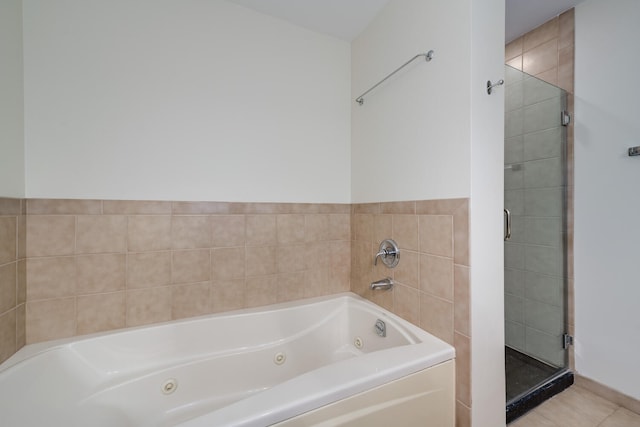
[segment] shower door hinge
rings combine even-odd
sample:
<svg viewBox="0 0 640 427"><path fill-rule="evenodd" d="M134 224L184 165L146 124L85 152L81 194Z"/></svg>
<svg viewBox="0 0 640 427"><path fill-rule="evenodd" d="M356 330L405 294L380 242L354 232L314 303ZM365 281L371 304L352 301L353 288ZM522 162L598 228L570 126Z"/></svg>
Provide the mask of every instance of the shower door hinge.
<svg viewBox="0 0 640 427"><path fill-rule="evenodd" d="M569 112L565 110L564 109L561 113L561 125L563 126L567 126L570 124L571 120L571 116Z"/></svg>
<svg viewBox="0 0 640 427"><path fill-rule="evenodd" d="M568 347L574 344L574 338L573 336L568 334L569 333L565 333L564 335L563 333L563 349L568 349Z"/></svg>

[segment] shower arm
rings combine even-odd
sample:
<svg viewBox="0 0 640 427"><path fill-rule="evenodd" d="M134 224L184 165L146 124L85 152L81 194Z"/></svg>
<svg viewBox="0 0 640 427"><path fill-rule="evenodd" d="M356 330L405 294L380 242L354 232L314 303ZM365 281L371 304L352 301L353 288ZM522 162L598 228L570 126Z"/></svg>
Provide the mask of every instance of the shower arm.
<svg viewBox="0 0 640 427"><path fill-rule="evenodd" d="M434 51L432 50L427 51L429 52L417 54L384 78L361 95L354 100L360 105L363 105L364 101L364 97L369 93L405 67L415 60L420 57L424 57L426 62L432 61L434 55Z"/></svg>

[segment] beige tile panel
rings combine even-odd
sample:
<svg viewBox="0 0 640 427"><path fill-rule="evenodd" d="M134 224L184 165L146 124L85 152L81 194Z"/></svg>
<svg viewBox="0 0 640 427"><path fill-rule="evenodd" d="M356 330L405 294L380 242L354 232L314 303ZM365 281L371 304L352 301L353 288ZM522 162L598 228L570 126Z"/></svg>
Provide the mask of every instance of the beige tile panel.
<svg viewBox="0 0 640 427"><path fill-rule="evenodd" d="M381 214L401 214L414 215L416 212L416 201L403 201L401 202L386 202L380 204Z"/></svg>
<svg viewBox="0 0 640 427"><path fill-rule="evenodd" d="M454 345L456 352L456 399L468 406L471 406L471 346L470 339L466 336L456 333L454 337Z"/></svg>
<svg viewBox="0 0 640 427"><path fill-rule="evenodd" d="M0 265L15 261L17 260L17 217L13 216L8 216L4 217L0 216Z"/></svg>
<svg viewBox="0 0 640 427"><path fill-rule="evenodd" d="M22 304L26 302L27 277L26 270L27 272L26 265L27 262L25 258L17 262L17 288L16 290L17 304Z"/></svg>
<svg viewBox="0 0 640 427"><path fill-rule="evenodd" d="M306 259L307 253L306 251L307 245L289 245L277 247L277 273L290 273L302 271L306 270Z"/></svg>
<svg viewBox="0 0 640 427"><path fill-rule="evenodd" d="M80 296L77 299L77 334L86 334L107 331L120 328L124 328L126 324L126 310L125 291L120 292Z"/></svg>
<svg viewBox="0 0 640 427"><path fill-rule="evenodd" d="M128 251L134 252L155 251L171 249L171 224L172 226L171 216L167 215L138 215L134 216L129 216L127 220L128 224L127 229L127 243Z"/></svg>
<svg viewBox="0 0 640 427"><path fill-rule="evenodd" d="M420 289L425 292L451 302L454 300L454 264L453 259L422 254L420 257Z"/></svg>
<svg viewBox="0 0 640 427"><path fill-rule="evenodd" d="M369 243L373 242L374 215L370 214L355 214L353 217L353 224L355 236L355 240Z"/></svg>
<svg viewBox="0 0 640 427"><path fill-rule="evenodd" d="M285 302L292 301L304 298L304 271L291 273L282 273L277 275L277 302Z"/></svg>
<svg viewBox="0 0 640 427"><path fill-rule="evenodd" d="M212 262L212 280L216 281L234 279L244 279L245 275L245 247L238 247L236 248L217 248L212 250L211 258Z"/></svg>
<svg viewBox="0 0 640 427"><path fill-rule="evenodd" d="M22 303L16 307L16 351L26 345L26 303Z"/></svg>
<svg viewBox="0 0 640 427"><path fill-rule="evenodd" d="M169 286L144 289L126 291L126 326L136 326L168 321L172 319L172 288Z"/></svg>
<svg viewBox="0 0 640 427"><path fill-rule="evenodd" d="M18 246L17 251L17 255L18 259L22 259L26 258L27 254L26 250L27 240L27 215L22 215L17 218L17 224L18 228L17 233L17 242Z"/></svg>
<svg viewBox="0 0 640 427"><path fill-rule="evenodd" d="M541 80L551 84L555 86L558 86L558 68L555 67L551 69L540 73L535 75L535 77Z"/></svg>
<svg viewBox="0 0 640 427"><path fill-rule="evenodd" d="M420 215L419 221L420 252L435 255L453 258L453 249L454 245L453 238L453 217L449 215Z"/></svg>
<svg viewBox="0 0 640 427"><path fill-rule="evenodd" d="M245 215L215 215L211 217L211 223L212 237L211 242L213 247L230 247L241 246L245 244Z"/></svg>
<svg viewBox="0 0 640 427"><path fill-rule="evenodd" d="M246 257L245 272L247 277L272 275L277 273L277 246L263 246L259 247L246 247Z"/></svg>
<svg viewBox="0 0 640 427"><path fill-rule="evenodd" d="M16 216L22 214L22 207L23 199L15 198L10 198L0 197L0 216Z"/></svg>
<svg viewBox="0 0 640 427"><path fill-rule="evenodd" d="M558 67L558 56L557 39L553 39L549 41L525 52L523 56L523 71L532 75L536 75L540 73Z"/></svg>
<svg viewBox="0 0 640 427"><path fill-rule="evenodd" d="M430 200L416 201L416 214L421 215L452 215L457 211L468 205L468 198L459 198L455 199L446 199Z"/></svg>
<svg viewBox="0 0 640 427"><path fill-rule="evenodd" d="M304 294L305 298L327 295L329 293L328 289L329 285L329 270L326 268L317 268L304 271Z"/></svg>
<svg viewBox="0 0 640 427"><path fill-rule="evenodd" d="M93 255L78 256L76 259L77 277L77 291L78 295L87 294L113 292L125 289L126 267L126 258L125 254L97 254Z"/></svg>
<svg viewBox="0 0 640 427"><path fill-rule="evenodd" d="M505 62L513 59L523 54L524 49L523 48L523 37L520 37L508 43L505 47Z"/></svg>
<svg viewBox="0 0 640 427"><path fill-rule="evenodd" d="M209 249L201 249L199 250L193 250L173 251L172 256L172 283L177 284L183 284L209 281L211 278L211 257Z"/></svg>
<svg viewBox="0 0 640 427"><path fill-rule="evenodd" d="M0 314L4 313L15 308L17 304L17 262L14 262L0 266Z"/></svg>
<svg viewBox="0 0 640 427"><path fill-rule="evenodd" d="M246 218L246 243L248 246L275 245L277 241L277 236L276 215L248 215Z"/></svg>
<svg viewBox="0 0 640 427"><path fill-rule="evenodd" d="M112 200L103 200L103 214L108 215L168 215L172 213L172 206L170 201L134 201Z"/></svg>
<svg viewBox="0 0 640 427"><path fill-rule="evenodd" d="M32 301L26 302L26 344L74 336L76 333L76 297Z"/></svg>
<svg viewBox="0 0 640 427"><path fill-rule="evenodd" d="M401 251L401 256L399 264L393 269L393 279L397 282L415 289L419 289L420 285L419 275L420 269L420 257L419 253L411 251Z"/></svg>
<svg viewBox="0 0 640 427"><path fill-rule="evenodd" d="M470 266L469 243L469 210L468 201L466 201L453 213L454 235L454 261L456 264Z"/></svg>
<svg viewBox="0 0 640 427"><path fill-rule="evenodd" d="M362 204L352 204L352 213L357 214L381 214L381 203L364 203Z"/></svg>
<svg viewBox="0 0 640 427"><path fill-rule="evenodd" d="M97 215L102 214L103 201L99 200L77 199L26 199L26 210L28 215Z"/></svg>
<svg viewBox="0 0 640 427"><path fill-rule="evenodd" d="M418 223L419 216L415 215L392 215L392 237L396 242L402 251L403 249L415 251L419 251L419 242Z"/></svg>
<svg viewBox="0 0 640 427"><path fill-rule="evenodd" d="M345 241L351 239L351 219L350 214L329 214L328 217L329 224L328 237L329 240L341 240Z"/></svg>
<svg viewBox="0 0 640 427"><path fill-rule="evenodd" d="M558 50L558 86L570 93L574 93L574 47L572 45Z"/></svg>
<svg viewBox="0 0 640 427"><path fill-rule="evenodd" d="M297 214L283 214L277 216L276 220L277 228L277 240L278 244L284 245L298 243L303 243L305 240L305 215Z"/></svg>
<svg viewBox="0 0 640 427"><path fill-rule="evenodd" d="M337 265L329 268L329 281L327 290L329 294L333 293L348 292L350 289L350 274L351 270L350 265Z"/></svg>
<svg viewBox="0 0 640 427"><path fill-rule="evenodd" d="M393 291L394 304L393 307L393 312L404 319L418 326L419 322L420 298L418 290L410 287L404 286L400 284L395 284Z"/></svg>
<svg viewBox="0 0 640 427"><path fill-rule="evenodd" d="M425 293L420 293L420 327L431 333L437 337L452 345L454 344L454 318L453 303L430 295Z"/></svg>
<svg viewBox="0 0 640 427"><path fill-rule="evenodd" d="M184 285L172 286L172 319L178 319L203 315L211 312L210 301L210 293L211 287L210 282L199 283Z"/></svg>
<svg viewBox="0 0 640 427"><path fill-rule="evenodd" d="M26 272L28 280L27 293L27 301L75 296L76 292L76 261L74 257L52 257L50 258L31 258L26 260Z"/></svg>
<svg viewBox="0 0 640 427"><path fill-rule="evenodd" d="M559 29L558 48L562 49L566 47L574 45L575 16L575 9L573 8L559 15Z"/></svg>
<svg viewBox="0 0 640 427"><path fill-rule="evenodd" d="M467 336L471 336L470 315L470 271L469 267L457 265L454 265L454 327L455 331Z"/></svg>
<svg viewBox="0 0 640 427"><path fill-rule="evenodd" d="M307 242L317 242L329 240L329 214L309 214L304 216L304 220L305 224L304 228L305 240Z"/></svg>
<svg viewBox="0 0 640 427"><path fill-rule="evenodd" d="M518 70L522 71L523 61L523 57L522 55L514 58L506 62L506 65L508 65Z"/></svg>
<svg viewBox="0 0 640 427"><path fill-rule="evenodd" d="M127 254L127 289L154 287L171 284L171 252L167 251L165 252L133 253Z"/></svg>
<svg viewBox="0 0 640 427"><path fill-rule="evenodd" d="M531 31L527 33L523 36L523 49L525 52L543 44L544 43L557 38L559 34L559 21L557 17L550 20Z"/></svg>
<svg viewBox="0 0 640 427"><path fill-rule="evenodd" d="M232 279L212 283L210 293L210 301L211 311L215 313L240 309L245 307L245 298L246 292L245 279Z"/></svg>
<svg viewBox="0 0 640 427"><path fill-rule="evenodd" d="M16 322L17 312L15 308L0 315L0 363L2 363L17 351L16 326Z"/></svg>
<svg viewBox="0 0 640 427"><path fill-rule="evenodd" d="M76 254L126 252L127 224L127 216L112 215L90 216L82 215L77 217L76 234Z"/></svg>
<svg viewBox="0 0 640 427"><path fill-rule="evenodd" d="M471 408L458 401L456 401L456 427L471 427Z"/></svg>
<svg viewBox="0 0 640 427"><path fill-rule="evenodd" d="M175 215L192 215L215 214L227 214L232 213L234 204L226 202L172 202L172 213Z"/></svg>
<svg viewBox="0 0 640 427"><path fill-rule="evenodd" d="M270 275L268 276L260 276L247 278L246 283L246 292L245 301L246 307L256 307L277 303L277 275Z"/></svg>
<svg viewBox="0 0 640 427"><path fill-rule="evenodd" d="M378 215L374 215L373 226L373 243L379 247L379 245L383 240L391 238L392 234L392 215L382 214Z"/></svg>
<svg viewBox="0 0 640 427"><path fill-rule="evenodd" d="M179 249L210 248L212 243L212 235L210 219L208 216L173 216L171 223L171 234L172 248Z"/></svg>

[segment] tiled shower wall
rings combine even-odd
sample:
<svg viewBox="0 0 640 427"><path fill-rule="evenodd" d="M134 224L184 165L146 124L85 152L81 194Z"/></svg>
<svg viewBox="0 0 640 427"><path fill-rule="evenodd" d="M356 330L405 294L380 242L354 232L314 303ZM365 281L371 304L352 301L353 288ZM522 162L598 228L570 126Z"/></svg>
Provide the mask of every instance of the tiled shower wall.
<svg viewBox="0 0 640 427"><path fill-rule="evenodd" d="M574 72L574 9L571 9L508 44L505 49L505 60L506 64L561 88L567 91L567 110L573 113ZM567 247L565 275L567 279L568 287L566 296L568 305L565 328L572 335L574 331L573 298L573 194L574 188L573 184L574 146L573 135L574 125L573 120L566 129L567 141L565 164L567 172L566 190L567 194L566 231L566 243ZM505 288L515 290L510 281L513 276L505 273ZM573 347L569 348L569 366L573 367L574 358ZM509 145L505 144L505 159L512 155L509 151ZM518 297L517 293L510 296Z"/></svg>
<svg viewBox="0 0 640 427"><path fill-rule="evenodd" d="M469 234L468 199L449 199L445 200L360 204L353 205L352 224L352 251L351 290L371 300L455 346L456 350L456 402L457 426L470 426L470 346L471 334L469 304ZM392 237L398 244L402 252L397 268L389 269L380 262L375 267L373 261L381 241ZM391 276L395 282L394 289L387 291L370 291L370 282Z"/></svg>
<svg viewBox="0 0 640 427"><path fill-rule="evenodd" d="M0 362L4 361L25 344L25 310L26 282L25 243L24 200L18 199L0 198Z"/></svg>

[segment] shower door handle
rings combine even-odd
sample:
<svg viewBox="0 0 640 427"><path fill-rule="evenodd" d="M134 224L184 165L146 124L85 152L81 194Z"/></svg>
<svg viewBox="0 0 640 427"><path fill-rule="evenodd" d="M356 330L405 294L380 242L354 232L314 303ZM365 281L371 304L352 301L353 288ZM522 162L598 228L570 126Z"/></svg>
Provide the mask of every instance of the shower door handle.
<svg viewBox="0 0 640 427"><path fill-rule="evenodd" d="M504 208L505 226L505 230L504 241L510 240L511 236L511 213L508 209Z"/></svg>

